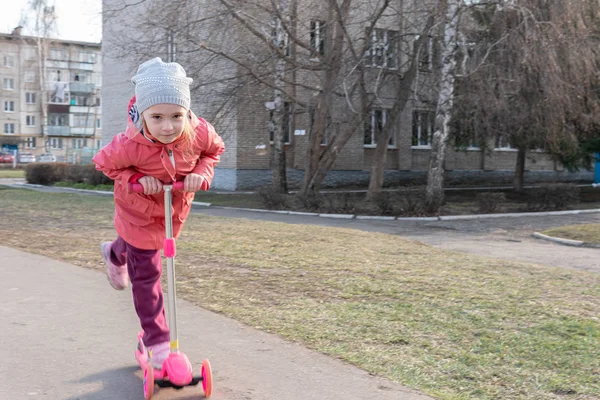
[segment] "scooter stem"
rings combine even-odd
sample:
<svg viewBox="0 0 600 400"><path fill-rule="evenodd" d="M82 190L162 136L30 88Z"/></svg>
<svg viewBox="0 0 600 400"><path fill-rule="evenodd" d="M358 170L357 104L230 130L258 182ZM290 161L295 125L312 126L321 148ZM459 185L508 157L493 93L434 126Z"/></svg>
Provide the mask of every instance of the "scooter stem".
<svg viewBox="0 0 600 400"><path fill-rule="evenodd" d="M178 345L177 318L176 296L174 256L175 256L175 242L173 238L172 221L172 195L173 185L164 185L165 221L166 235L164 249L164 254L167 260L167 274L168 280L167 284L168 290L168 313L170 333L170 352L175 353L179 352Z"/></svg>

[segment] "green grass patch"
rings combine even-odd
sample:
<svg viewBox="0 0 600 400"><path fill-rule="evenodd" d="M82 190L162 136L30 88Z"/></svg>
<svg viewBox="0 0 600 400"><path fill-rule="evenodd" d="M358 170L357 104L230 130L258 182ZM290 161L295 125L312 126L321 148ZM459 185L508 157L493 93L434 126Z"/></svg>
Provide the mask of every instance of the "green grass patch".
<svg viewBox="0 0 600 400"><path fill-rule="evenodd" d="M6 169L2 168L1 170L0 168L0 178L25 178L25 171L22 169Z"/></svg>
<svg viewBox="0 0 600 400"><path fill-rule="evenodd" d="M274 333L441 399L600 399L600 321L600 275L591 273L447 252L396 236L346 229L211 217L193 213L188 220L178 243L178 291L185 298L205 308L228 315L258 329ZM98 242L114 238L112 200L106 197L47 193L7 189L0 192L0 232L6 245L91 268L104 268L98 250Z"/></svg>
<svg viewBox="0 0 600 400"><path fill-rule="evenodd" d="M600 245L600 224L584 224L578 225L566 226L552 229L542 232L544 234L550 236L574 240L577 240L592 244Z"/></svg>

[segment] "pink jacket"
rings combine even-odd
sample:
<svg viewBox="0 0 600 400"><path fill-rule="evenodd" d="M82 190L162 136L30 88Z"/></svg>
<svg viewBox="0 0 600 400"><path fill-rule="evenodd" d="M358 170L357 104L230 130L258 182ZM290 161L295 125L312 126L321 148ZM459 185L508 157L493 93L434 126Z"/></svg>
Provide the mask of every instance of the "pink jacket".
<svg viewBox="0 0 600 400"><path fill-rule="evenodd" d="M214 168L225 148L221 138L209 123L191 113L192 117L191 121L196 133L191 151L184 152L180 147L179 140L167 145L157 142L153 143L141 134L130 116L126 131L115 136L111 142L99 151L93 158L96 168L115 181L114 188L115 215L114 220L116 231L126 242L140 249L162 249L165 236L164 215L164 194L148 195L128 192L128 184L134 176L141 174L155 177L163 182L181 181L190 173L202 174L209 187L214 175ZM176 239L190 211L194 193L174 191L173 196L173 234ZM172 151L175 161L174 166L169 157L168 150ZM135 102L135 95L129 102L129 111Z"/></svg>

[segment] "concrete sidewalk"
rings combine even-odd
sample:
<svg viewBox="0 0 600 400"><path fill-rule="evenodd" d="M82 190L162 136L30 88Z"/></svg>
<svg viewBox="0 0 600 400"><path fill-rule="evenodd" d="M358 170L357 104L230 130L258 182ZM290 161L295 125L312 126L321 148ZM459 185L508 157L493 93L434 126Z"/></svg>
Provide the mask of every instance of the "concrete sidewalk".
<svg viewBox="0 0 600 400"><path fill-rule="evenodd" d="M0 316L3 327L0 334L1 354L5 357L0 366L0 399L126 400L143 398L141 373L133 356L139 324L132 307L130 291L118 292L111 289L101 273L0 246ZM193 363L197 374L203 358L209 358L213 366L214 382L213 398L231 400L380 400L423 400L431 398L413 393L387 380L371 376L364 371L268 334L257 331L228 318L202 309L180 299L178 310L181 346ZM156 395L155 399L203 399L202 388L198 387L175 391L167 388Z"/></svg>

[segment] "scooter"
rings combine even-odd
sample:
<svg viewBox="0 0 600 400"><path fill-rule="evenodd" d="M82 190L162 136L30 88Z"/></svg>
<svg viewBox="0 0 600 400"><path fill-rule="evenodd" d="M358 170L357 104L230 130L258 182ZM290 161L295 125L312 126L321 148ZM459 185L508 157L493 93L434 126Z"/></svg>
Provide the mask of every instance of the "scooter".
<svg viewBox="0 0 600 400"><path fill-rule="evenodd" d="M135 353L136 358L144 373L143 388L145 399L150 400L154 394L155 384L162 388L169 387L179 390L187 386L195 386L201 382L206 398L210 398L212 391L212 372L210 364L206 358L202 363L201 375L194 377L191 364L185 354L179 351L179 346L177 328L177 322L175 277L174 258L176 254L176 246L172 231L172 190L184 190L184 182L176 182L171 185L163 185L164 194L166 235L163 252L167 262L168 286L168 311L170 334L170 353L160 370L153 367L151 361L151 357L143 342L143 331L138 334L139 345ZM144 189L142 185L137 183L130 183L129 188L130 192L143 193Z"/></svg>

